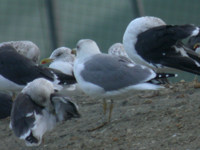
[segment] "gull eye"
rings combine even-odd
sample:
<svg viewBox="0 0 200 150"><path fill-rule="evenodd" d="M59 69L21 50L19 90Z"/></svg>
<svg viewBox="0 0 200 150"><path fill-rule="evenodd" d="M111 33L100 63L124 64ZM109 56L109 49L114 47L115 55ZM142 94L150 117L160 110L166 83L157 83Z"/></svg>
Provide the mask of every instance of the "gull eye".
<svg viewBox="0 0 200 150"><path fill-rule="evenodd" d="M194 51L195 50L199 47L200 47L200 43L196 43L193 47Z"/></svg>
<svg viewBox="0 0 200 150"><path fill-rule="evenodd" d="M61 56L62 53L58 53L56 56L58 57Z"/></svg>

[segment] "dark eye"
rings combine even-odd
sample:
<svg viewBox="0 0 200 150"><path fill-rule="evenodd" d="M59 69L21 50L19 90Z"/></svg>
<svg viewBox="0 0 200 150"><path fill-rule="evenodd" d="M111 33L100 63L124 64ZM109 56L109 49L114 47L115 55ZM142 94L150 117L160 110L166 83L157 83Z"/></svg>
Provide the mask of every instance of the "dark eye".
<svg viewBox="0 0 200 150"><path fill-rule="evenodd" d="M77 46L77 49L81 48L79 47L81 46Z"/></svg>
<svg viewBox="0 0 200 150"><path fill-rule="evenodd" d="M56 55L57 57L61 56L61 53L59 53Z"/></svg>

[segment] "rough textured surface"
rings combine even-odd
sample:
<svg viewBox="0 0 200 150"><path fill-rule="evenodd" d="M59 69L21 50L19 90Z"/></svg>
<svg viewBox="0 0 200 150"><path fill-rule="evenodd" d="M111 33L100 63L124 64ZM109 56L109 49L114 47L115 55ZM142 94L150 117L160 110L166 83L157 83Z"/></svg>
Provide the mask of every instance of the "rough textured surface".
<svg viewBox="0 0 200 150"><path fill-rule="evenodd" d="M97 126L101 123L103 114L102 107L102 100L93 100L85 96L77 96L73 98L79 106L82 117L79 119L75 119L62 123L58 124L54 130L45 134L43 142L37 149L40 150L57 150L55 149L64 150L68 149L73 150L94 150L92 149L108 150L112 149L117 150L145 150L154 149L193 150L200 149L200 88L194 88L193 83L187 83L183 82L179 83L173 84L170 87L160 91L158 95L150 91L140 91L134 92L132 97L121 100L114 101L114 109L111 123L98 130L89 133L87 129L91 129ZM0 121L0 150L9 149L21 150L28 149L36 149L34 148L27 148L24 143L15 137L9 128L9 118Z"/></svg>

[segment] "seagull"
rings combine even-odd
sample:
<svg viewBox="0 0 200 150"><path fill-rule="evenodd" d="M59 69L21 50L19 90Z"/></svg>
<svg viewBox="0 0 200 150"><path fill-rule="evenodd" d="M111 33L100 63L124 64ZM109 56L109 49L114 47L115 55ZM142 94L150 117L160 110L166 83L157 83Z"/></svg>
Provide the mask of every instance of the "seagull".
<svg viewBox="0 0 200 150"><path fill-rule="evenodd" d="M187 42L187 46L191 49L196 53L199 55L200 55L200 34L198 34L198 35L190 37ZM197 74L194 78L194 86L198 86L199 84L199 80L198 82L197 77L198 79Z"/></svg>
<svg viewBox="0 0 200 150"><path fill-rule="evenodd" d="M104 113L105 115L106 99L110 98L111 102L109 116L108 121L110 122L113 105L113 101L112 98L120 95L125 94L134 90L158 90L164 87L160 85L154 84L157 78L163 78L176 76L173 74L164 74L166 73L157 74L151 69L141 65L135 64L130 61L124 57L114 56L107 54L101 53L95 41L88 39L80 39L77 44L77 53L76 58L74 64L74 74L76 79L79 86L83 91L86 94L94 98L103 98ZM104 124L108 122L103 123Z"/></svg>
<svg viewBox="0 0 200 150"><path fill-rule="evenodd" d="M37 45L30 41L10 41L8 42L4 42L0 43L0 47L3 46L7 45L12 46L13 46L14 50L15 48L17 52L22 55L26 57L36 63L38 63L40 58L40 50Z"/></svg>
<svg viewBox="0 0 200 150"><path fill-rule="evenodd" d="M129 57L126 52L122 43L114 43L113 46L112 44L108 50L108 54L112 55L121 56L129 58Z"/></svg>
<svg viewBox="0 0 200 150"><path fill-rule="evenodd" d="M71 54L71 49L67 47L60 47L56 49L52 52L52 53L49 58L45 58L41 60L41 64L43 64L50 63L49 68L56 69L68 75L72 75L73 73L73 65L75 57L75 55Z"/></svg>
<svg viewBox="0 0 200 150"><path fill-rule="evenodd" d="M43 64L45 64L50 63L49 68L53 69L58 70L67 75L69 75L73 76L73 68L75 57L72 50L70 48L66 47L60 47L56 49L52 52L52 53L49 58L46 58L42 59L40 63ZM82 94L82 92L76 83L74 84L69 85L71 86L65 86L62 91L59 92L61 93L65 93L70 96L73 96Z"/></svg>
<svg viewBox="0 0 200 150"><path fill-rule="evenodd" d="M200 28L193 25L167 25L164 21L159 18L150 16L140 17L135 19L130 22L125 31L123 38L123 44L126 51L129 57L136 63L148 66L157 71L167 68L172 68L200 75L200 62L199 55L195 53L190 49L185 46L181 41L182 40L189 37L199 35Z"/></svg>
<svg viewBox="0 0 200 150"><path fill-rule="evenodd" d="M127 58L127 59L133 63L134 63L132 59L130 59L130 58L127 54L122 43L114 43L113 46L112 44L108 50L108 54L111 55L123 57Z"/></svg>
<svg viewBox="0 0 200 150"><path fill-rule="evenodd" d="M190 37L187 42L187 46L191 49L193 50L198 54L200 54L200 34L198 34L198 35Z"/></svg>
<svg viewBox="0 0 200 150"><path fill-rule="evenodd" d="M56 125L57 122L61 121L65 121L74 117L80 116L77 109L76 105L70 101L66 99L63 102L63 97L55 94L54 89L54 85L49 81L43 78L38 78L27 84L21 92L17 97L13 104L11 114L11 118L10 127L18 138L24 140L27 146L37 146L41 144L43 135L48 131L52 130ZM61 106L57 106L60 104Z"/></svg>
<svg viewBox="0 0 200 150"><path fill-rule="evenodd" d="M76 82L74 76L67 75L62 73L62 72L48 68L45 68L38 65L33 62L32 61L16 52L16 51L12 46L6 45L1 47L0 48L0 90L3 91L17 92L23 89L24 86L29 82L33 81L34 79L43 77L44 78L54 82L55 85L59 84L58 88L63 88L59 86L59 85L72 84Z"/></svg>
<svg viewBox="0 0 200 150"><path fill-rule="evenodd" d="M10 116L12 105L12 97L9 95L4 93L0 93L0 119L3 119Z"/></svg>

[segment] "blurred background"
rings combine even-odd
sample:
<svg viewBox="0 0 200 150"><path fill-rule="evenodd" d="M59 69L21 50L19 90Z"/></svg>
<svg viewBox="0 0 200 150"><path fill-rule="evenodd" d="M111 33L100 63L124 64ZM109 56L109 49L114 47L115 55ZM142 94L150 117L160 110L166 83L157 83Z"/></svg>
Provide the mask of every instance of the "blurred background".
<svg viewBox="0 0 200 150"><path fill-rule="evenodd" d="M66 46L71 48L75 47L78 40L82 38L89 38L96 41L103 52L107 52L107 49L114 43L122 41L123 34L129 22L133 19L140 16L149 15L160 17L168 24L187 24L187 23L199 25L200 23L200 0L168 0L166 1L160 0L89 0L0 0L0 42L20 40L29 40L35 43L40 49L42 54L41 58L48 57L55 48L62 46ZM179 76L179 80L183 78L186 80L193 80L194 75L183 73Z"/></svg>

